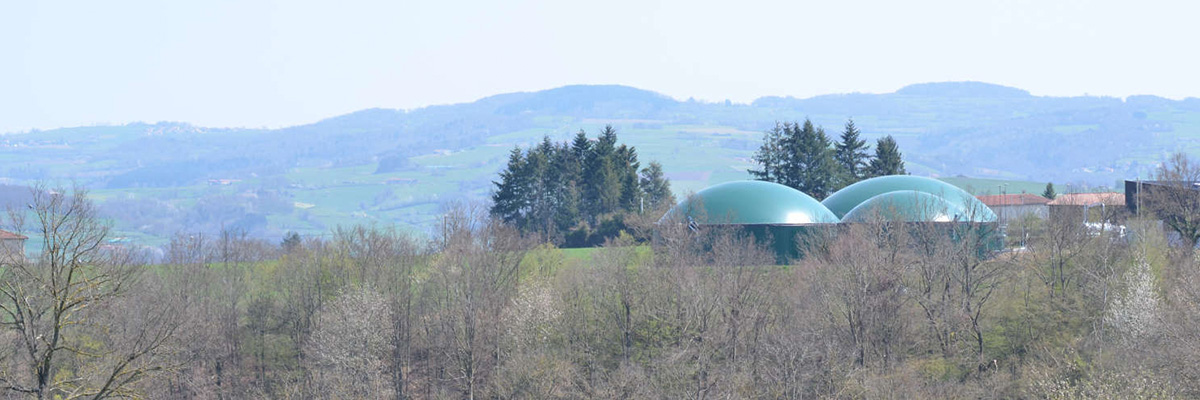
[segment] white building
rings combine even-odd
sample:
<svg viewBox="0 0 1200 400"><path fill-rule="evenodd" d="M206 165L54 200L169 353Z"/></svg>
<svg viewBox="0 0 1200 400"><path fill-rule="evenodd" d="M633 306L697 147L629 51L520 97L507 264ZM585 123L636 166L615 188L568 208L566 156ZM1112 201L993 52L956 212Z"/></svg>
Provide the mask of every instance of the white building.
<svg viewBox="0 0 1200 400"><path fill-rule="evenodd" d="M988 195L976 197L995 212L1001 224L1007 224L1012 221L1019 221L1030 215L1043 219L1048 218L1049 212L1048 204L1052 201L1038 195L1024 193L1020 194Z"/></svg>

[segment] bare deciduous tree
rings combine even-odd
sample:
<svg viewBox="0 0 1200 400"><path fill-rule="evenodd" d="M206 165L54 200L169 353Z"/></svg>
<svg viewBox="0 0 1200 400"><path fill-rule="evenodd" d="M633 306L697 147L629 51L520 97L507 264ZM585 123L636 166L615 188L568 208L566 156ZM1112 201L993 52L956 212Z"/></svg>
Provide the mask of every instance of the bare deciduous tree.
<svg viewBox="0 0 1200 400"><path fill-rule="evenodd" d="M33 189L29 210L10 210L10 215L28 212L35 222L35 235L44 239L41 251L32 261L20 260L0 267L0 327L13 338L17 348L7 360L0 360L0 388L9 393L24 393L37 398L92 398L131 397L134 384L161 371L164 366L157 357L166 347L175 330L174 310L149 304L122 312L113 309L141 290L143 270L133 252L105 247L109 230L99 217L85 190L76 188L68 194L64 189L49 190L39 187Z"/></svg>
<svg viewBox="0 0 1200 400"><path fill-rule="evenodd" d="M501 313L516 293L520 263L528 246L516 231L489 219L485 208L477 205L461 205L452 208L446 216L444 229L441 233L442 252L434 263L427 300L432 303L431 317L427 320L438 351L446 363L446 379L456 382L462 397L473 399L483 393L487 376L504 362L499 340L503 332Z"/></svg>
<svg viewBox="0 0 1200 400"><path fill-rule="evenodd" d="M1161 165L1155 174L1156 184L1143 188L1147 193L1139 193L1139 206L1143 206L1163 219L1164 223L1177 233L1189 248L1194 248L1200 240L1200 189L1196 186L1200 181L1200 165L1194 165L1185 153L1174 153L1169 160Z"/></svg>
<svg viewBox="0 0 1200 400"><path fill-rule="evenodd" d="M821 286L817 288L825 297L833 318L843 326L844 337L850 339L854 351L854 363L859 366L887 368L902 359L903 337L905 326L903 284L901 278L908 260L898 256L895 245L890 243L886 225L873 223L852 226L840 235L823 261Z"/></svg>
<svg viewBox="0 0 1200 400"><path fill-rule="evenodd" d="M305 346L304 351L310 361L316 390L326 398L386 398L395 395L388 371L389 360L392 354L392 311L383 296L369 289L350 289L325 305L317 316L312 334Z"/></svg>
<svg viewBox="0 0 1200 400"><path fill-rule="evenodd" d="M1041 268L1037 269L1039 276L1045 284L1051 298L1068 294L1079 287L1079 270L1076 266L1076 258L1084 254L1092 238L1087 232L1086 227L1071 218L1054 217L1042 223L1037 234L1029 244L1030 248L1037 251L1033 253L1033 259L1040 264Z"/></svg>

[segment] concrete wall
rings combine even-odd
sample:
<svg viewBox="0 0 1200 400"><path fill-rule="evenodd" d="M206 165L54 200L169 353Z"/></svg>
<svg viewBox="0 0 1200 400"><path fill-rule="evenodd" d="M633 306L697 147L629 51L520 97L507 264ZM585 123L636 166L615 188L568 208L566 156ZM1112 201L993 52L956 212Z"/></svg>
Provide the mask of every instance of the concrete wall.
<svg viewBox="0 0 1200 400"><path fill-rule="evenodd" d="M1100 207L1102 206L1093 206L1089 207L1069 205L1057 205L1049 207L1049 214L1052 219L1065 218L1083 223L1085 219L1085 209L1086 211L1086 221L1095 223L1104 222L1122 222L1128 215L1128 209L1122 205Z"/></svg>
<svg viewBox="0 0 1200 400"><path fill-rule="evenodd" d="M1028 215L1032 215L1042 219L1048 219L1049 207L1043 204L1035 204L1032 205L993 206L989 207L997 214L1000 223L1005 224L1018 221L1024 218Z"/></svg>

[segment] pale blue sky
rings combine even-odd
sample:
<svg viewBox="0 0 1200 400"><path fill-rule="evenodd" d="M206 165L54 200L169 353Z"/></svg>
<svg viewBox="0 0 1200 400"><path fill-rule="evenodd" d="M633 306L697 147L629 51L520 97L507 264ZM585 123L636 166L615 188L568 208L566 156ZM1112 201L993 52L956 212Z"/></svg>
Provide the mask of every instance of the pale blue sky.
<svg viewBox="0 0 1200 400"><path fill-rule="evenodd" d="M1200 97L1200 20L1200 1L776 1L428 1L326 1L0 0L0 132L137 121L183 121L205 126L282 126L300 124L369 107L404 108L471 101L493 94L544 89L570 84L625 84L677 97L745 102L767 95L806 97L825 93L890 92L907 84L935 81L977 80L1019 87L1040 95L1110 95L1153 94L1171 98Z"/></svg>

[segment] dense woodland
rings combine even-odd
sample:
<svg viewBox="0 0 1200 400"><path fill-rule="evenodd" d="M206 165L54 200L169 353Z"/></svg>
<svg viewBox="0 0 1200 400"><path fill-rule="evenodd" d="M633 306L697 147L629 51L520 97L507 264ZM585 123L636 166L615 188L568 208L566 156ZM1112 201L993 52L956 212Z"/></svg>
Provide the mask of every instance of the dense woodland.
<svg viewBox="0 0 1200 400"><path fill-rule="evenodd" d="M1134 234L1093 233L1073 221L1028 220L1018 228L1028 233L1027 251L981 254L969 230L951 237L920 225L858 224L829 237L811 239L809 256L786 266L774 265L773 255L736 230L686 228L685 224L665 223L651 246L634 246L626 235L584 253L569 253L529 239L479 206L463 205L448 210L439 234L430 241L371 227L337 230L331 239L290 241L281 246L230 233L217 236L179 235L166 247L166 259L150 265L142 255L104 244L107 230L83 192L34 192L30 216L22 225L51 237L35 261L6 260L0 275L0 393L7 398L622 398L1139 398L1200 397L1200 258L1185 246L1171 247L1158 228L1130 219Z"/></svg>
<svg viewBox="0 0 1200 400"><path fill-rule="evenodd" d="M0 398L85 399L138 397L180 399L265 398L771 398L1200 398L1200 256L1194 249L1200 230L1200 199L1191 185L1200 169L1181 154L1164 163L1138 214L1112 212L1104 218L1125 224L1127 230L1093 230L1071 218L1044 220L1033 218L1009 225L1011 251L984 251L991 239L970 226L887 222L857 223L799 238L805 257L779 266L773 253L737 227L697 227L675 220L647 224L641 203L667 184L659 168L639 169L634 148L618 145L613 129L605 129L594 144L582 132L571 145L546 142L531 150L514 149L509 173L498 184L496 205L460 204L448 208L431 240L370 226L337 229L323 239L290 235L278 244L237 232L177 234L158 256L111 243L109 224L83 190L35 188L3 220L7 229L42 239L41 251L29 258L0 258ZM565 226L545 210L573 210L582 227L621 214L644 222L625 225L598 248L563 250L552 243ZM783 125L783 131L820 139L809 123ZM837 161L840 147L823 145L825 156ZM869 177L872 162L858 164Z"/></svg>

